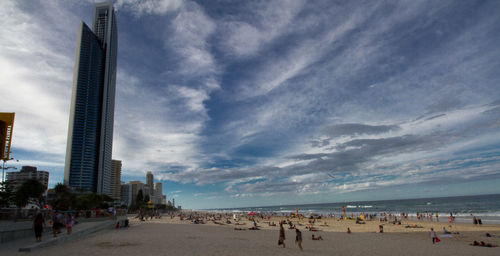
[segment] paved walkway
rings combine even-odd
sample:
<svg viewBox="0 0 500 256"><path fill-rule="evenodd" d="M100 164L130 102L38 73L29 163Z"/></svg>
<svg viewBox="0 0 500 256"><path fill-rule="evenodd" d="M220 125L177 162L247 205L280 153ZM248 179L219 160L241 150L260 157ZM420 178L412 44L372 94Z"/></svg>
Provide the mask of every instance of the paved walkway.
<svg viewBox="0 0 500 256"><path fill-rule="evenodd" d="M31 228L32 226L32 221L28 220L29 221L22 220L24 221L17 221L17 222L10 220L3 220L1 221L0 222L0 231L6 231L24 229Z"/></svg>
<svg viewBox="0 0 500 256"><path fill-rule="evenodd" d="M53 237L53 233L45 231L42 235L42 242L36 242L35 237L33 231L33 236L18 239L8 242L1 244L0 249L0 255L9 255L19 251L31 251L35 249L69 241L79 238L104 229L113 229L115 226L117 220L105 219L101 221L88 222L84 222L73 226L72 234L68 235L65 229L61 229L62 233L58 234L57 237ZM24 225L19 223L15 225Z"/></svg>

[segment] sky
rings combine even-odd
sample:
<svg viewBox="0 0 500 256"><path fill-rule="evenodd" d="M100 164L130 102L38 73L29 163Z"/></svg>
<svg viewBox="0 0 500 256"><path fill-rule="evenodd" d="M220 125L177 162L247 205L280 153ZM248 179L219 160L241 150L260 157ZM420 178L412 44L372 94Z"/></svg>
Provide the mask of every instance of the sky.
<svg viewBox="0 0 500 256"><path fill-rule="evenodd" d="M123 160L122 181L145 180L145 172L152 171L170 201L173 197L183 208L196 209L413 198L500 193L500 14L500 1L435 1L431 0L389 1L242 1L118 0L113 2L116 9L119 41L113 152L113 159ZM80 21L92 25L93 1L1 0L0 8L0 112L16 112L11 156L20 161L7 161L7 166L31 165L50 172L50 187L63 180L77 33Z"/></svg>

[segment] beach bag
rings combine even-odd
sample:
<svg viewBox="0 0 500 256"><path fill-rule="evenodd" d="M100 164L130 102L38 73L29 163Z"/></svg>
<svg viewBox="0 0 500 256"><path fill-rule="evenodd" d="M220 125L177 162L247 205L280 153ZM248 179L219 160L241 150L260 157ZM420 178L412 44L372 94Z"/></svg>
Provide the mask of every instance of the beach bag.
<svg viewBox="0 0 500 256"><path fill-rule="evenodd" d="M441 241L437 236L436 238L436 242L440 242Z"/></svg>

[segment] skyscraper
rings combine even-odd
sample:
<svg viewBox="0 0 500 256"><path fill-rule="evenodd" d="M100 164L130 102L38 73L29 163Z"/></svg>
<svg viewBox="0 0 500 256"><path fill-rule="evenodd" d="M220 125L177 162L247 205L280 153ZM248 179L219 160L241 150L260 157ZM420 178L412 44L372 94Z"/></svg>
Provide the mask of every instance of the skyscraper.
<svg viewBox="0 0 500 256"><path fill-rule="evenodd" d="M149 195L150 198L152 198L154 194L154 177L152 173L153 172L148 171L146 175L146 185L147 185L149 190L146 192L145 190L145 193Z"/></svg>
<svg viewBox="0 0 500 256"><path fill-rule="evenodd" d="M117 28L115 11L111 3L97 3L94 7L93 31L83 21L80 25L77 42L72 96L69 125L64 179L66 184L71 187L108 195L112 195L111 185L112 181L112 147L117 63Z"/></svg>
<svg viewBox="0 0 500 256"><path fill-rule="evenodd" d="M154 184L154 200L155 204L161 204L162 202L162 194L163 196L162 188L163 184L160 182L158 182Z"/></svg>
<svg viewBox="0 0 500 256"><path fill-rule="evenodd" d="M112 176L111 188L112 192L112 196L115 200L119 200L120 199L121 187L121 174L122 162L119 160L114 160L113 158L112 163L112 173L111 178Z"/></svg>

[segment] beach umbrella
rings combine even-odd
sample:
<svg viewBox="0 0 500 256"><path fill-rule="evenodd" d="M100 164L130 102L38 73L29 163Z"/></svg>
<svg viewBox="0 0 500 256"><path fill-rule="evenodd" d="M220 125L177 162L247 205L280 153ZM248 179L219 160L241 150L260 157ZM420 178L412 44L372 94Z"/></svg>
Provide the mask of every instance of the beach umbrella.
<svg viewBox="0 0 500 256"><path fill-rule="evenodd" d="M252 211L248 213L249 216L253 216L258 215L254 212Z"/></svg>

